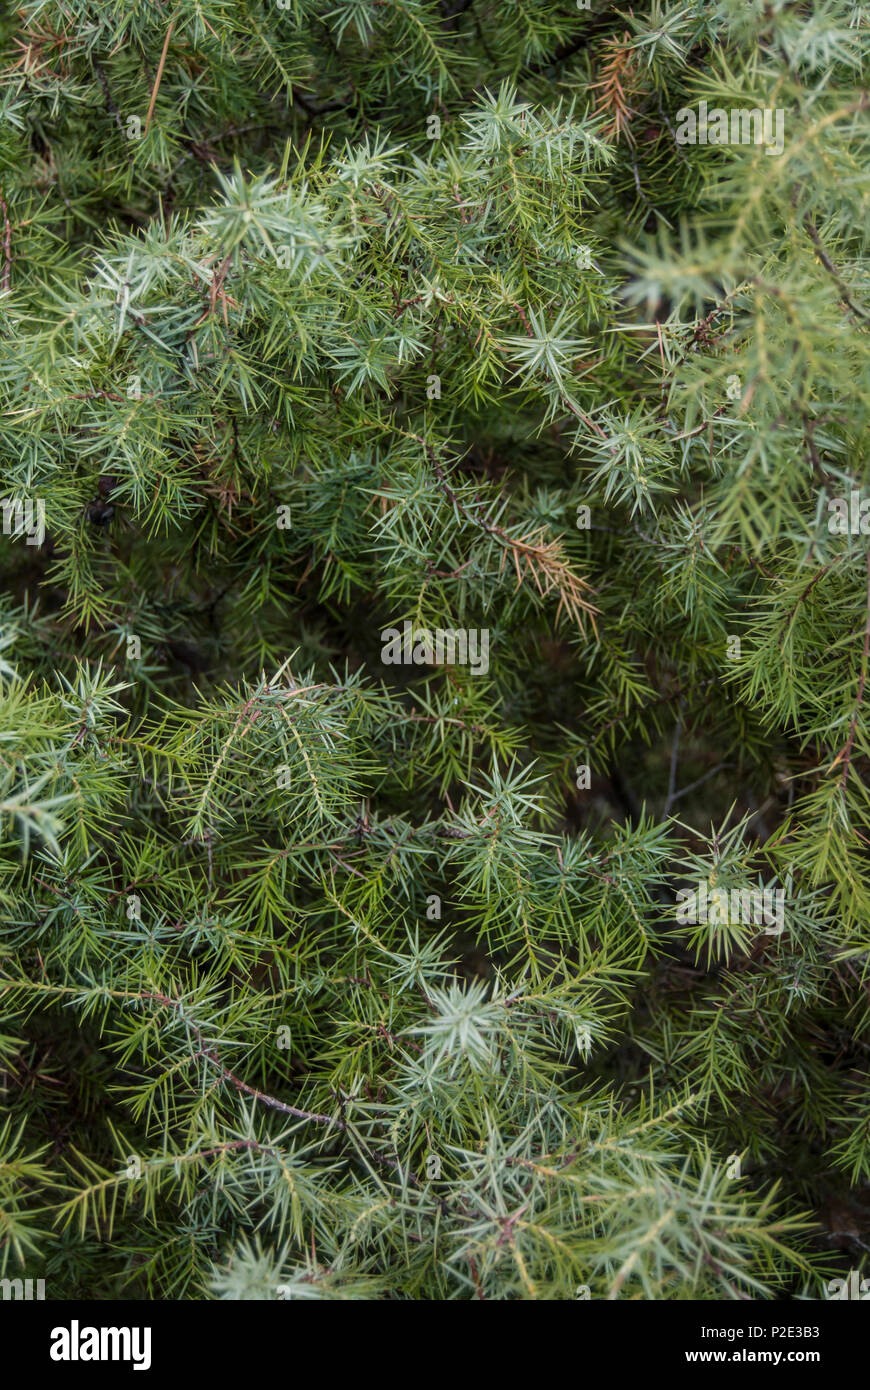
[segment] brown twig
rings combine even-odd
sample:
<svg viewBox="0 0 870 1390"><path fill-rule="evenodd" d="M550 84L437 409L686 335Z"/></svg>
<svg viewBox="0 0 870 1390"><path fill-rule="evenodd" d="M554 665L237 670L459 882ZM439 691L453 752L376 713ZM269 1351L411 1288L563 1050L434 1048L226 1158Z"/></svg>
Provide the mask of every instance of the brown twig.
<svg viewBox="0 0 870 1390"><path fill-rule="evenodd" d="M175 21L173 19L169 24L166 34L151 95L145 123L145 134L148 134L167 56L169 44L173 33Z"/></svg>
<svg viewBox="0 0 870 1390"><path fill-rule="evenodd" d="M418 1177L389 1154L369 1148L358 1136L352 1135L349 1126L344 1118L304 1110L280 1100L250 1085L237 1076L220 1059L216 1050L205 1043L201 1028L185 1015L181 1015L199 1045L199 1051L193 1055L193 1059L200 1056L215 1066L223 1080L228 1082L240 1092L249 1096L269 1108L296 1118L337 1129L346 1133L356 1141L362 1156L399 1173L414 1187L421 1186ZM180 1002L162 993L147 991L139 997L152 1000L180 1012Z"/></svg>
<svg viewBox="0 0 870 1390"><path fill-rule="evenodd" d="M251 1096L268 1107L301 1119L344 1129L344 1122L334 1117L303 1110L272 1097L243 1081L219 1060L215 1051L204 1043L202 1031L198 1025L185 1015L180 1015L195 1037L200 1049L197 1055L203 1057L217 1067L223 1079L228 1081L240 1091ZM180 1012L181 1002L157 991L146 991L140 996L144 999L149 999Z"/></svg>
<svg viewBox="0 0 870 1390"><path fill-rule="evenodd" d="M870 320L870 314L860 306L855 303L850 294L848 288L826 250L822 242L818 231L808 214L804 216L803 223L816 249L819 259L824 267L835 281L840 291L842 300L852 312L865 319Z"/></svg>
<svg viewBox="0 0 870 1390"><path fill-rule="evenodd" d="M796 612L814 586L830 568L830 563L821 567L804 588L793 606L782 623L783 630L780 635L778 645L781 647L790 623Z"/></svg>
<svg viewBox="0 0 870 1390"><path fill-rule="evenodd" d="M511 537L509 533L480 514L484 504L476 503L478 511L473 511L458 499L449 482L434 446L421 439L443 492L457 512L495 538L505 547L505 556L510 553L517 577L517 587L530 576L542 597L555 590L559 595L558 618L564 608L582 629L584 614L588 616L596 630L595 615L599 610L584 597L583 590L590 590L591 586L574 572L564 556L559 538L545 542L543 528L525 537Z"/></svg>
<svg viewBox="0 0 870 1390"><path fill-rule="evenodd" d="M2 280L0 284L3 293L9 292L10 286L11 260L11 227L8 216L7 206L4 198L0 192L0 210L2 210L3 224L3 263Z"/></svg>
<svg viewBox="0 0 870 1390"><path fill-rule="evenodd" d="M866 556L867 579L867 600L862 663L858 686L856 704L846 745L836 761L843 758L842 785L846 789L858 719L863 699L867 673L868 661L870 657L870 551Z"/></svg>

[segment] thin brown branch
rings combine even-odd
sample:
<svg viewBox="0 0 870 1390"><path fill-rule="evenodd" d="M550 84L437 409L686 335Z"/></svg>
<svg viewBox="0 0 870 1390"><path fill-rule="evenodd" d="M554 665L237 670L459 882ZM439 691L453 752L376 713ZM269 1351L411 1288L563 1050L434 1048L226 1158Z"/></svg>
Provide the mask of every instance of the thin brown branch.
<svg viewBox="0 0 870 1390"><path fill-rule="evenodd" d="M7 206L4 198L0 192L0 211L2 211L3 225L3 260L2 279L0 279L0 288L4 294L10 290L11 262L11 227L8 215Z"/></svg>
<svg viewBox="0 0 870 1390"><path fill-rule="evenodd" d="M841 276L821 241L820 234L808 214L804 216L803 223L815 247L819 260L834 280L839 288L842 300L851 311L870 322L870 314L860 306L855 303L851 296L848 286Z"/></svg>
<svg viewBox="0 0 870 1390"><path fill-rule="evenodd" d="M509 533L480 514L484 505L476 501L477 513L460 501L450 485L436 449L421 438L442 490L456 511L499 541L505 548L505 557L510 554L517 577L517 587L530 578L542 596L554 591L559 594L558 618L564 608L582 629L584 613L589 617L596 632L595 615L600 611L584 597L584 590L591 591L591 586L574 572L564 555L559 537L546 542L544 527L525 537L512 537Z"/></svg>
<svg viewBox="0 0 870 1390"><path fill-rule="evenodd" d="M849 773L858 719L864 695L870 649L870 551L866 556L867 579L867 597L862 662L858 686L856 704L846 744L840 756L843 760L842 785L845 790Z"/></svg>
<svg viewBox="0 0 870 1390"><path fill-rule="evenodd" d="M148 134L167 56L169 44L173 33L175 21L173 19L168 26L159 62L155 81L153 86L145 123L145 134Z"/></svg>
<svg viewBox="0 0 870 1390"><path fill-rule="evenodd" d="M819 569L813 578L809 581L788 613L782 623L782 631L780 635L778 645L781 647L791 622L798 609L815 585L830 568L830 564L826 564Z"/></svg>

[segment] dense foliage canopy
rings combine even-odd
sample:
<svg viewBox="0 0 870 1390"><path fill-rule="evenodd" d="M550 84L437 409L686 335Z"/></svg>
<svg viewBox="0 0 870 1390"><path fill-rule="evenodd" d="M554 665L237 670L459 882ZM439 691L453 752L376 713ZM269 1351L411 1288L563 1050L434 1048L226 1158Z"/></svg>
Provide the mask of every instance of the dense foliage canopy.
<svg viewBox="0 0 870 1390"><path fill-rule="evenodd" d="M849 0L656 0L585 7L561 0L26 0L0 23L0 453L4 478L0 559L0 1275L45 1277L51 1298L703 1299L821 1296L830 1276L862 1268L870 1242L870 689L870 504L863 508L870 406L870 104L863 74L870 10ZM424 637L439 630L487 637L486 661L434 661ZM747 137L755 111L780 114L783 147ZM422 641L417 662L382 660L388 630ZM727 143L707 138L700 105L731 113Z"/></svg>

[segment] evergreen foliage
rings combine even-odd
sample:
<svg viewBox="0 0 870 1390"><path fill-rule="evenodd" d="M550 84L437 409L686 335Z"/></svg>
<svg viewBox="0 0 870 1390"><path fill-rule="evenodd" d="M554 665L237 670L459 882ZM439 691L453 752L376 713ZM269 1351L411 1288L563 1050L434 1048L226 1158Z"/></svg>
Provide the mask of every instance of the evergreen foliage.
<svg viewBox="0 0 870 1390"><path fill-rule="evenodd" d="M863 1266L870 1243L870 689L870 553L860 525L870 408L870 107L864 70L870 10L849 0L656 0L581 8L567 0L26 0L0 22L0 444L6 504L0 548L0 1275L45 1277L51 1298L626 1299L823 1298L826 1279ZM756 143L680 143L678 112L700 104L784 112L782 152ZM383 664L384 631L487 631L484 664ZM683 920L679 905L701 883L709 893L783 894L785 921ZM834 500L852 498L859 524L831 527ZM26 504L44 505L45 536L25 533Z"/></svg>

